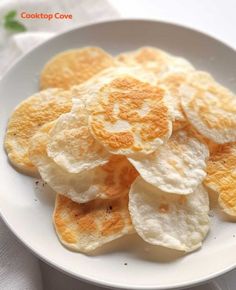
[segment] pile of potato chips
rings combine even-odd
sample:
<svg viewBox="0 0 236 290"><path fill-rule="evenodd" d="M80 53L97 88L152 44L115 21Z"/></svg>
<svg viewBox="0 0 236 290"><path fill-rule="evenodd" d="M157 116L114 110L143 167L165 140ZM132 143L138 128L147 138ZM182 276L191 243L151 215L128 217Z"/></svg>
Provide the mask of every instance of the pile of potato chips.
<svg viewBox="0 0 236 290"><path fill-rule="evenodd" d="M236 216L236 99L233 93L216 82L210 74L196 70L188 61L152 47L145 47L113 57L101 49L93 47L67 51L57 55L48 62L41 73L40 82L40 91L19 104L9 120L5 141L5 148L11 163L23 173L34 176L38 174L57 194L53 219L54 225L60 241L69 248L82 252L89 252L100 246L124 235L136 232L143 240L151 244L188 252L192 251L200 247L209 230L209 200L206 186L219 195L219 204L223 211L232 216Z"/></svg>

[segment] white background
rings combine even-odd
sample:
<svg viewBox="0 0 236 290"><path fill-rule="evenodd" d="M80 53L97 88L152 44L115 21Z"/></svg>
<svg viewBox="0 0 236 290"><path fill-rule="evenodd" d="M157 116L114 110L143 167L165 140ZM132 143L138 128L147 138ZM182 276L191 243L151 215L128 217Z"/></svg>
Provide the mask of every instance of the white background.
<svg viewBox="0 0 236 290"><path fill-rule="evenodd" d="M146 18L155 19L177 23L206 32L215 37L222 40L227 43L236 48L236 0L108 0L120 13L123 17L142 18Z"/></svg>

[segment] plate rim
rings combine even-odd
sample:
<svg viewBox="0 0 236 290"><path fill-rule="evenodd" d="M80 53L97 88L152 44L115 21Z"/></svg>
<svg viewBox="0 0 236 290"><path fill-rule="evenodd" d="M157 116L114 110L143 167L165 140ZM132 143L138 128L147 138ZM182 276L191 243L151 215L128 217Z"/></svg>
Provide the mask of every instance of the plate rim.
<svg viewBox="0 0 236 290"><path fill-rule="evenodd" d="M0 202L0 216L7 227L13 234L22 245L26 248L35 256L47 264L58 270L63 273L69 276L94 285L100 286L107 288L120 289L155 290L161 290L185 288L202 284L226 273L231 271L236 268L236 262L229 266L210 274L200 277L202 278L195 279L190 282L189 281L172 285L163 286L127 285L123 283L114 283L88 276L89 275L81 275L68 270L61 266L48 259L44 256L38 251L32 248L30 244L19 236L17 232L8 222L6 218L3 213L3 209ZM0 80L0 88L2 84L14 68L16 66L33 52L43 46L47 43L52 42L57 38L59 38L71 32L79 30L83 28L92 27L99 25L107 25L111 23L130 22L140 22L147 23L164 24L183 29L187 30L191 32L197 33L209 38L222 44L236 53L236 48L225 42L213 35L200 29L170 21L152 19L152 18L118 18L106 20L98 21L92 23L80 25L62 32L52 37L40 44L35 47L25 54L19 57L17 61L12 64Z"/></svg>
<svg viewBox="0 0 236 290"><path fill-rule="evenodd" d="M102 24L105 24L119 22L151 22L169 25L174 26L197 33L201 34L208 37L215 41L219 42L230 49L236 52L236 47L233 46L227 42L219 38L215 35L207 32L201 29L196 28L191 26L189 26L173 21L158 20L154 18L131 18L121 17L123 18L119 18L104 20L99 20L95 21L92 23L83 24L61 32L45 40L34 47L24 54L18 57L18 59L10 65L0 80L0 86L5 77L7 77L7 76L14 67L16 65L35 50L55 39L62 36L63 35L80 29L94 26Z"/></svg>

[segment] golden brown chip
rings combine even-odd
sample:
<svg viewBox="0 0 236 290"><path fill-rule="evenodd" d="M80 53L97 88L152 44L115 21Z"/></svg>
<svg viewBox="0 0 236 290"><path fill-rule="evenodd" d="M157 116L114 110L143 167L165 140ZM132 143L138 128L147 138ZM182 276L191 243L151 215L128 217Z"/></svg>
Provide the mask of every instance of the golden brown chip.
<svg viewBox="0 0 236 290"><path fill-rule="evenodd" d="M218 151L211 156L208 162L207 167L207 176L204 182L208 187L219 193L219 203L220 205L226 213L232 216L236 216L236 143L228 143L230 144L225 144L218 147Z"/></svg>
<svg viewBox="0 0 236 290"><path fill-rule="evenodd" d="M222 144L236 141L236 96L230 91L216 82L209 74L202 72L193 72L188 74L188 80L180 87L181 97L181 101L182 107L190 123L203 135L214 142L220 144Z"/></svg>
<svg viewBox="0 0 236 290"><path fill-rule="evenodd" d="M32 176L38 172L29 159L28 152L29 140L41 126L58 118L62 114L71 110L72 103L71 94L69 91L65 91L61 89L48 89L35 94L19 104L11 116L9 121L5 138L5 148L12 164L21 171Z"/></svg>
<svg viewBox="0 0 236 290"><path fill-rule="evenodd" d="M145 69L150 70L155 73L159 74L166 71L167 69L166 63L169 58L168 54L163 51L160 50L152 47L144 47L135 51L123 53L117 56L117 60L125 64L130 66L135 65L142 65Z"/></svg>
<svg viewBox="0 0 236 290"><path fill-rule="evenodd" d="M41 89L51 88L52 87L68 89L73 85L77 85L84 82L90 78L104 69L113 66L115 63L112 57L102 49L95 47L84 47L86 48L65 51L56 55L46 64L41 73L40 84Z"/></svg>
<svg viewBox="0 0 236 290"><path fill-rule="evenodd" d="M58 194L57 196L54 214L54 223L56 231L61 242L67 247L73 250L87 253L107 243L120 237L133 232L133 229L128 209L128 195L122 197L118 199L106 200L96 200L83 204L76 203L62 195Z"/></svg>
<svg viewBox="0 0 236 290"><path fill-rule="evenodd" d="M91 132L96 139L110 152L117 154L131 155L147 154L153 152L160 146L167 141L171 134L172 130L172 123L171 123L168 109L164 102L164 98L166 94L165 89L153 86L127 75L116 78L109 83L101 87L98 92L96 98L88 105L89 119L89 124Z"/></svg>

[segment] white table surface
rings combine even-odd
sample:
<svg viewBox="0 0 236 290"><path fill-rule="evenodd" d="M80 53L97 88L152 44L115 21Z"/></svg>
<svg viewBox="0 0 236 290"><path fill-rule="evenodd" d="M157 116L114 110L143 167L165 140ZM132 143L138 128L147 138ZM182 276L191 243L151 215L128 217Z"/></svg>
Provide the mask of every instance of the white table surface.
<svg viewBox="0 0 236 290"><path fill-rule="evenodd" d="M236 9L236 0L165 0L109 0L112 5L118 10L122 17L127 18L144 18L155 19L172 22L185 25L205 32L221 40L235 48L236 48L236 34L235 30L236 24L236 19L235 15ZM103 289L98 287L83 283L57 271L44 263L40 262L45 290L75 290L79 289L88 290ZM233 273L227 274L229 284L233 286L231 290L236 289L236 278L234 281ZM190 289L209 290L211 289L209 285L203 286Z"/></svg>

